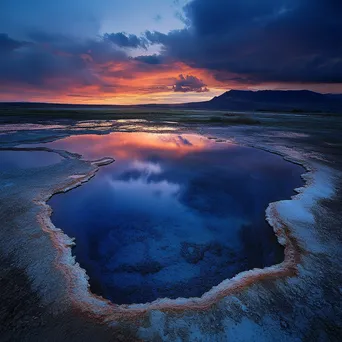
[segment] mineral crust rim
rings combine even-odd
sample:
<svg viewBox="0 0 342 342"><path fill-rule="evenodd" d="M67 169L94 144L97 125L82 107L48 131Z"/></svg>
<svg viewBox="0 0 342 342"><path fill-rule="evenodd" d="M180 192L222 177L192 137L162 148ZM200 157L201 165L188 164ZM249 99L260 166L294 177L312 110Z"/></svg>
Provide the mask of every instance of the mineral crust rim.
<svg viewBox="0 0 342 342"><path fill-rule="evenodd" d="M50 218L53 209L46 203L54 194L68 191L87 182L94 176L101 166L106 165L114 161L112 158L105 158L89 163L96 168L87 174L70 176L68 184L61 188L56 188L47 193L41 194L41 198L34 201L41 209L37 218L42 229L50 235L53 244L58 252L55 262L55 267L62 271L67 281L67 291L72 302L76 307L98 319L108 322L122 319L139 318L152 310L173 311L181 312L187 310L207 310L220 300L227 296L240 291L257 282L264 279L277 279L295 276L298 271L297 266L300 262L303 250L297 240L292 234L293 228L285 222L278 210L279 203L290 201L300 201L304 193L314 186L316 182L315 177L317 170L308 165L305 161L293 159L285 154L264 147L252 146L281 156L286 160L303 166L306 171L302 176L306 183L301 188L295 189L297 193L289 199L270 203L266 210L266 219L272 227L280 244L284 246L284 262L264 268L258 268L241 272L232 278L225 280L205 293L201 297L191 298L179 298L175 299L161 298L149 303L137 304L126 304L118 305L90 291L89 278L85 271L75 260L71 253L71 247L76 244L73 239L69 237L60 229L55 227ZM318 198L313 201L317 202Z"/></svg>

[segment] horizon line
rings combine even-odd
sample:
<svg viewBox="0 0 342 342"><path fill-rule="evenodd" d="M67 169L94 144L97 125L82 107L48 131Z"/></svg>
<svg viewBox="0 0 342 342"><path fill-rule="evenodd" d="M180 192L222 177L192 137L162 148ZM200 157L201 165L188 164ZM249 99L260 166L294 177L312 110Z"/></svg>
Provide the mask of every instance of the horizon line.
<svg viewBox="0 0 342 342"><path fill-rule="evenodd" d="M38 101L0 101L0 105L7 104L26 104L57 105L83 106L109 107L113 106L118 107L128 107L151 106L179 106L188 104L199 103L205 103L210 101L213 99L223 95L224 94L232 91L247 92L257 93L258 92L267 92L265 91L274 92L306 92L324 95L342 95L342 93L333 93L329 92L325 93L311 90L307 89L290 89L286 90L280 89L262 89L258 90L238 89L229 89L221 94L222 95L215 96L212 99L203 101L184 102L172 103L151 103L129 104L102 104L80 103L58 102L52 102L46 101L42 102Z"/></svg>

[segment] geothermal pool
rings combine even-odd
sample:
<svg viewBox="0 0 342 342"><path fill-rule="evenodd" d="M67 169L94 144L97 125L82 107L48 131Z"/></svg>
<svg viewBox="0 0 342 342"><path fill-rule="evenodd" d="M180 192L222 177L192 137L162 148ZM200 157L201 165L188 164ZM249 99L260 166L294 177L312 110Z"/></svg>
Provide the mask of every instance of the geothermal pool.
<svg viewBox="0 0 342 342"><path fill-rule="evenodd" d="M85 159L96 159L106 156L115 158L114 164L103 167L91 181L69 192L53 196L48 204L53 208L52 223L70 236L76 238L76 245L73 251L76 259L87 272L92 291L118 304L143 303L162 298L199 297L216 285L242 271L273 265L283 260L283 249L278 243L272 229L265 220L265 210L270 202L288 198L295 193L293 189L303 184L300 176L304 168L285 161L281 157L256 149L239 146L229 142L219 143L202 136L191 134L113 133L108 135L95 135L73 136L49 144L48 146L82 154Z"/></svg>
<svg viewBox="0 0 342 342"><path fill-rule="evenodd" d="M42 151L8 151L0 151L0 171L9 171L15 169L27 169L32 168L43 167L55 164L59 162L63 159L60 155L54 153Z"/></svg>

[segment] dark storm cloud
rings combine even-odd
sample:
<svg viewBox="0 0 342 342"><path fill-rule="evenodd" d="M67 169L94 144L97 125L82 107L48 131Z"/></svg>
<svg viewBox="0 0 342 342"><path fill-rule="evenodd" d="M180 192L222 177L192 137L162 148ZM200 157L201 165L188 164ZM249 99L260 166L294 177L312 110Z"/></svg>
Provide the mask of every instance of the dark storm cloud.
<svg viewBox="0 0 342 342"><path fill-rule="evenodd" d="M157 65L162 63L163 61L162 56L160 56L155 54L153 55L146 55L135 57L134 59L140 62L152 65Z"/></svg>
<svg viewBox="0 0 342 342"><path fill-rule="evenodd" d="M108 77L120 79L136 79L138 74L162 72L166 74L168 69L177 74L184 73L177 79L173 79L174 74L167 75L169 88L173 84L173 92L204 92L208 90L203 81L186 73L196 75L196 71L183 71L180 66L184 65L193 69L205 69L220 83L248 85L255 85L266 82L283 83L342 83L342 0L334 0L191 0L184 8L183 15L184 29L171 31L167 33L148 31L141 37L121 32L105 34L99 37L82 29L82 35L72 35L72 23L81 6L82 0L77 0L72 8L72 12L63 15L63 26L60 21L54 20L53 30L41 29L49 18L45 18L40 26L25 26L20 32L15 30L15 26L0 10L1 25L10 27L14 33L10 35L5 31L0 34L0 84L31 85L43 89L68 89L68 85L75 84L82 86L95 85L104 90L112 92L116 89L108 83L115 84L117 79L109 81ZM142 49L160 50L160 54L134 57L129 57L126 51ZM17 20L22 21L26 14L25 0L19 0L22 4L21 13ZM89 17L83 12L84 26ZM48 13L55 13L55 4ZM92 25L91 33L95 30ZM44 6L49 7L46 1Z"/></svg>
<svg viewBox="0 0 342 342"><path fill-rule="evenodd" d="M146 38L150 44L164 44L166 45L169 40L169 35L155 31L156 32L146 31L145 34Z"/></svg>
<svg viewBox="0 0 342 342"><path fill-rule="evenodd" d="M191 75L187 75L184 77L183 75L179 75L179 77L175 82L175 83L172 88L174 92L181 92L185 93L190 92L199 92L197 93L204 92L208 92L209 90L204 82L196 77Z"/></svg>
<svg viewBox="0 0 342 342"><path fill-rule="evenodd" d="M69 85L75 84L82 85L91 85L95 84L103 87L105 84L99 77L98 73L93 66L111 61L120 61L128 59L123 52L115 50L111 44L101 39L78 40L67 37L56 35L50 36L43 33L36 33L29 36L32 39L28 42L19 42L5 35L0 35L0 50L6 50L6 53L0 53L0 82L12 84L22 84L31 85L40 88L60 89Z"/></svg>
<svg viewBox="0 0 342 342"><path fill-rule="evenodd" d="M261 0L257 1L245 0L236 1L230 0L192 0L184 9L188 25L184 30L172 31L168 34L146 31L145 36L151 44L160 44L164 45L163 54L186 63L194 67L212 70L218 79L227 81L239 78L244 79L247 83L271 81L290 82L309 82L338 83L342 82L342 1L338 0Z"/></svg>
<svg viewBox="0 0 342 342"><path fill-rule="evenodd" d="M127 34L120 32L117 33L105 34L105 39L107 39L113 43L120 47L127 48L142 48L146 49L147 47L147 42L145 38L140 38L133 34Z"/></svg>
<svg viewBox="0 0 342 342"><path fill-rule="evenodd" d="M3 52L8 51L12 51L19 48L24 46L28 44L25 42L15 40L11 38L6 34L4 33L0 33L0 51Z"/></svg>

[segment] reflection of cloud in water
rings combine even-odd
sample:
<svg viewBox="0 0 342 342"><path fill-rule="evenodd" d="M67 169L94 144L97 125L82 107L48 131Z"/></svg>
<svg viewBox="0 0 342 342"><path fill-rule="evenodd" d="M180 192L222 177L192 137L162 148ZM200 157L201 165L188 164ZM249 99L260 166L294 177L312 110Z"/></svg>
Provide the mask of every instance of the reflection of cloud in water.
<svg viewBox="0 0 342 342"><path fill-rule="evenodd" d="M112 127L115 123L116 122L112 120L106 121L92 121L94 120L89 121L85 120L87 121L83 121L77 122L75 126L81 128L85 128L102 127Z"/></svg>
<svg viewBox="0 0 342 342"><path fill-rule="evenodd" d="M141 177L137 179L121 180L115 180L109 179L109 185L113 188L114 194L120 198L120 207L130 210L133 209L137 211L139 208L143 211L148 212L156 212L162 208L170 207L170 211L179 210L183 205L179 203L177 196L180 190L180 185L163 180L162 181L154 182L148 181L148 177Z"/></svg>
<svg viewBox="0 0 342 342"><path fill-rule="evenodd" d="M160 174L162 173L162 169L160 165L157 163L147 162L136 160L132 163L132 167L136 170L143 172L146 174L150 175L151 174Z"/></svg>
<svg viewBox="0 0 342 342"><path fill-rule="evenodd" d="M163 135L159 137L161 142L165 144L180 148L181 147L192 148L199 147L197 146L205 147L205 138L192 135L184 135L188 137L185 137L181 135L175 136L177 135ZM195 144L194 144L189 140L193 140Z"/></svg>
<svg viewBox="0 0 342 342"><path fill-rule="evenodd" d="M114 156L116 162L101 169L93 180L68 193L55 196L49 202L53 209L52 219L57 227L62 227L68 235L76 238L77 244L75 250L77 261L86 269L95 292L117 303L138 303L165 297L174 298L199 296L222 281L244 270L271 265L282 260L284 250L277 244L275 234L265 221L265 209L269 202L289 197L300 182L301 168L286 162L280 157L265 152L226 143L218 144L214 140L192 134L114 133L104 136L93 135L70 137L53 143L54 148L63 148L83 154L87 158L93 159L105 156Z"/></svg>
<svg viewBox="0 0 342 342"><path fill-rule="evenodd" d="M4 124L0 126L0 131L6 132L7 131L14 131L33 130L41 130L58 129L62 129L66 128L66 126L57 124L52 125L42 124Z"/></svg>
<svg viewBox="0 0 342 342"><path fill-rule="evenodd" d="M106 135L99 135L91 134L67 137L51 143L45 144L45 146L60 149L65 149L71 152L79 153L86 159L94 159L106 156L115 158L116 160L124 158L138 159L145 155L146 150L162 151L164 156L183 156L190 153L202 151L222 148L222 146L207 138L196 134L184 134L180 135L172 134L162 134L142 132L131 133L121 132L117 132ZM232 146L231 144L223 144L225 148Z"/></svg>
<svg viewBox="0 0 342 342"><path fill-rule="evenodd" d="M183 136L178 136L178 138L183 145L187 145L192 146L192 143L188 140L187 139L182 137Z"/></svg>
<svg viewBox="0 0 342 342"><path fill-rule="evenodd" d="M116 120L116 122L121 123L144 123L148 122L147 120L143 119L120 119Z"/></svg>
<svg viewBox="0 0 342 342"><path fill-rule="evenodd" d="M180 189L180 185L168 182L169 181L164 180L156 182L148 182L145 177L142 177L138 179L131 179L127 181L117 180L110 180L110 184L114 187L115 190L120 192L120 194L124 197L128 196L131 200L134 197L139 200L139 197L143 198L155 196L158 193L158 197L162 197L166 198L169 197L173 197L178 194ZM131 195L134 194L134 196Z"/></svg>
<svg viewBox="0 0 342 342"><path fill-rule="evenodd" d="M177 127L165 126L161 126L151 125L151 126L135 124L131 124L129 125L124 125L119 127L120 130L126 131L128 132L136 130L137 132L139 129L139 132L165 132L174 131L178 129Z"/></svg>

